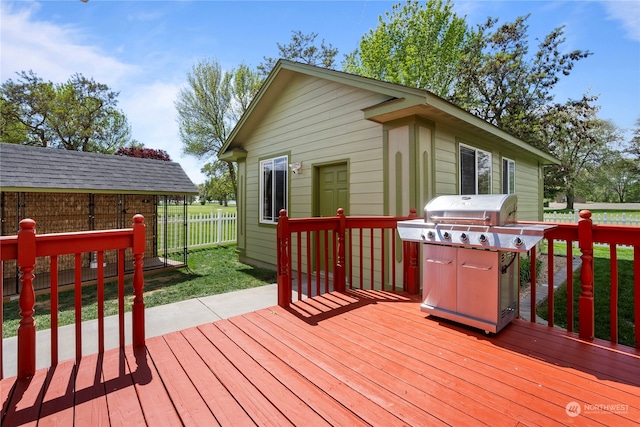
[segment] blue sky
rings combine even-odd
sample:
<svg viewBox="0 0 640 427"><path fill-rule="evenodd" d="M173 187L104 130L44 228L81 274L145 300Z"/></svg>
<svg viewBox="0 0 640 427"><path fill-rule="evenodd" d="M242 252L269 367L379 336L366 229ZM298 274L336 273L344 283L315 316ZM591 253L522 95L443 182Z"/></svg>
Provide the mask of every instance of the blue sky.
<svg viewBox="0 0 640 427"><path fill-rule="evenodd" d="M179 89L185 85L186 75L195 63L206 58L216 59L225 69L244 63L254 67L266 56L277 57L277 43L287 44L294 29L307 34L314 32L338 49L338 65L342 62L344 55L356 49L362 36L377 25L378 18L398 2L380 1L217 1L205 0L181 1L169 0L161 1L65 0L15 1L1 0L0 5L0 82L15 77L17 71L32 70L45 80L64 83L73 73L80 73L119 91L119 106L129 118L134 138L149 147L166 150L174 161L179 161L196 184L205 181L200 171L204 161L182 154L174 104ZM593 52L592 56L578 62L571 75L563 78L555 91L557 103L580 97L586 92L599 95L600 117L611 120L620 128L630 130L640 116L640 2L636 0L612 1L454 1L454 10L472 25L485 21L488 16L499 18L500 22L512 22L516 17L528 14L530 49L536 51L537 42L558 26L565 25L565 50L581 49Z"/></svg>

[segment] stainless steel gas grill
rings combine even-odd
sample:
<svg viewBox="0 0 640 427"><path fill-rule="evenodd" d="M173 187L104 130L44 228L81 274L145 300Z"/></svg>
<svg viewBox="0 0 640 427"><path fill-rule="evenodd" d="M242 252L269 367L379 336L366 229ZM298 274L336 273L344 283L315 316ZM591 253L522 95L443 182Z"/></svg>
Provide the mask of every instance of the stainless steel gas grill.
<svg viewBox="0 0 640 427"><path fill-rule="evenodd" d="M419 242L423 243L422 300L421 309L429 314L495 333L499 331L518 315L519 253L527 251L541 240L545 231L554 226L542 225L525 225L517 223L517 196L501 195L461 195L440 196L431 200L424 209L424 219L398 222L398 232L402 240Z"/></svg>

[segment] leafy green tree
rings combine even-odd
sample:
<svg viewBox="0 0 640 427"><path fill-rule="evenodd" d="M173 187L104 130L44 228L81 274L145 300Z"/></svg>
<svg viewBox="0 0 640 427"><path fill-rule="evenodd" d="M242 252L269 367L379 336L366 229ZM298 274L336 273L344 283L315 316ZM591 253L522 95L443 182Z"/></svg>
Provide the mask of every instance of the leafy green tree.
<svg viewBox="0 0 640 427"><path fill-rule="evenodd" d="M251 70L248 66L241 64L235 71L232 83L232 88L234 101L232 104L232 115L234 122L237 122L248 108L255 95L259 89L263 81L258 72Z"/></svg>
<svg viewBox="0 0 640 427"><path fill-rule="evenodd" d="M628 202L628 197L633 188L640 182L640 174L637 169L635 162L631 159L622 157L618 154L615 159L604 164L600 169L608 179L608 184L606 188L612 191L617 197L617 203L623 203Z"/></svg>
<svg viewBox="0 0 640 427"><path fill-rule="evenodd" d="M338 49L329 44L326 44L323 38L319 46L314 43L319 34L313 32L309 34L305 34L298 30L292 32L291 42L286 45L277 44L279 54L277 58L269 57L263 57L264 61L256 67L263 77L267 76L280 58L331 69L334 65L335 57L338 53Z"/></svg>
<svg viewBox="0 0 640 427"><path fill-rule="evenodd" d="M628 145L625 152L631 155L635 159L638 170L640 171L640 118L638 118L635 123L635 129L633 130L633 134L631 139L628 143Z"/></svg>
<svg viewBox="0 0 640 427"><path fill-rule="evenodd" d="M11 118L16 117L19 113L15 104L10 104L2 97L0 100L0 141L7 143L22 144L29 140L29 132L27 126L22 123Z"/></svg>
<svg viewBox="0 0 640 427"><path fill-rule="evenodd" d="M561 47L565 40L563 27L557 28L550 32L538 46L538 50L533 56L529 55L527 16L518 18L513 22L497 26L498 19L489 18L484 24L479 25L470 42L465 45L453 96L449 100L477 116L542 149L547 149L547 145L537 139L536 124L540 115L553 100L553 91L561 76L569 75L576 62L591 55L590 51L575 50L563 54Z"/></svg>
<svg viewBox="0 0 640 427"><path fill-rule="evenodd" d="M112 153L131 141L131 130L126 117L117 107L117 92L112 91L107 85L98 83L79 74L74 74L67 82L60 84L46 82L31 71L23 72L18 73L19 78L15 81L8 79L1 87L2 128L1 135L4 142L8 142L46 147L62 148L70 150Z"/></svg>
<svg viewBox="0 0 640 427"><path fill-rule="evenodd" d="M187 77L188 85L179 92L175 105L178 113L179 134L183 144L183 149L185 153L201 158L217 160L216 155L226 140L233 127L249 105L250 101L259 89L260 81L258 74L245 65L229 71L223 71L219 63L214 60L204 60L195 64ZM233 194L237 194L236 172L232 162L225 162L232 186Z"/></svg>
<svg viewBox="0 0 640 427"><path fill-rule="evenodd" d="M594 202L615 202L624 203L630 201L635 195L635 190L640 182L640 171L637 170L635 161L627 156L624 152L610 147L606 147L597 162L592 162L586 166L581 174L576 181L576 193Z"/></svg>
<svg viewBox="0 0 640 427"><path fill-rule="evenodd" d="M225 206L228 206L228 201L233 198L235 194L226 162L216 161L204 166L201 171L203 173L207 176L203 191L207 200L217 200Z"/></svg>
<svg viewBox="0 0 640 427"><path fill-rule="evenodd" d="M392 7L392 11L380 16L378 26L367 33L360 41L359 48L347 55L342 67L344 71L376 79L429 90L442 97L450 95L456 82L459 66L465 47L471 36L464 19L452 11L453 6L449 0L428 0L423 8L418 1L407 1L403 6L400 2Z"/></svg>
<svg viewBox="0 0 640 427"><path fill-rule="evenodd" d="M581 175L593 164L602 164L602 159L609 145L620 141L621 137L617 129L611 122L599 119L597 115L599 107L593 104L598 97L584 95L580 100L568 100L565 104L555 104L546 106L539 122L537 137L562 164L557 167L547 169L551 176L551 182L561 182L566 197L568 209L573 209L577 183Z"/></svg>

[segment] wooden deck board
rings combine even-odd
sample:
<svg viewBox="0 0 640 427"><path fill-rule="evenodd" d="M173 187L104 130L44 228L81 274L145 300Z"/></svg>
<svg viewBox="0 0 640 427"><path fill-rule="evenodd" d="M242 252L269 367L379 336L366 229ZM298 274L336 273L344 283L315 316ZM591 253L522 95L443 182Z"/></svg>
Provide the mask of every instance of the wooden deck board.
<svg viewBox="0 0 640 427"><path fill-rule="evenodd" d="M6 406L8 411L3 416L1 425L6 427L11 425L34 426L37 424L39 414L42 403L43 392L46 385L47 377L47 370L39 370L29 379L25 379L17 380L9 402Z"/></svg>
<svg viewBox="0 0 640 427"><path fill-rule="evenodd" d="M312 360L316 359L313 353L325 355L331 358L331 364L340 363L345 369L343 381L348 382L353 375L351 370L372 384L365 394L379 405L406 406L403 420L411 425L431 425L438 422L451 423L455 421L465 424L472 424L474 419L469 413L450 405L447 401L461 401L457 396L452 396L442 389L434 393L414 378L407 378L398 372L404 367L393 360L384 360L376 353L347 343L343 336L332 334L323 327L306 325L287 313L279 312L278 317L266 314L266 318L284 328L294 336L306 337L306 343L314 348L308 356ZM358 329L355 323L351 323L354 329ZM362 329L357 333L364 333ZM489 407L484 410L490 411Z"/></svg>
<svg viewBox="0 0 640 427"><path fill-rule="evenodd" d="M533 369L527 369L526 363L529 358L518 353L505 352L503 349L485 345L474 347L474 342L487 340L481 333L462 329L456 334L454 329L432 328L429 325L433 320L421 318L407 330L398 325L389 328L382 322L389 322L393 315L389 310L382 310L378 308L376 312L358 311L358 315L368 317L370 324L363 326L374 330L378 329L381 335L378 339L388 343L394 339L393 345L400 347L405 343L411 342L430 355L422 361L448 372L455 373L461 380L466 379L470 383L489 391L489 405L492 400L501 407L508 408L518 405L520 419L532 410L539 411L541 415L552 418L546 421L537 417L527 421L539 424L549 424L554 419L560 419L565 413L565 406L568 402L575 401L582 404L601 400L603 396L599 397L588 388L575 387L572 382L574 376L564 374L554 367L549 368L553 376L546 372L540 372L540 363L535 361ZM625 402L612 401L609 395L607 401L612 404ZM633 408L630 408L629 417L634 418ZM500 396L506 401L504 405L500 405ZM441 342L447 342L446 348L440 346ZM469 391L473 391L472 387L462 387ZM634 397L626 395L626 402ZM396 334L397 330L403 330L402 334ZM478 399L482 394L474 394Z"/></svg>
<svg viewBox="0 0 640 427"><path fill-rule="evenodd" d="M180 363L171 350L164 337L160 336L147 340L147 347L156 368L179 416L185 425L206 425L210 426L219 425L215 417L209 409L206 402L202 399L197 389L183 370ZM180 332L175 332L172 334L177 334Z"/></svg>
<svg viewBox="0 0 640 427"><path fill-rule="evenodd" d="M274 341L271 337L266 335L263 331L245 317L239 316L229 321L225 326L224 330L227 334L232 332L231 325L244 333L241 340L237 341L247 353L276 377L285 386L326 420L330 425L346 425L354 427L368 425L359 418L351 411L333 398L324 390L317 387L313 387L311 382L286 362L288 353L271 352L275 349L268 349L268 343ZM245 342L252 339L253 343Z"/></svg>
<svg viewBox="0 0 640 427"><path fill-rule="evenodd" d="M38 425L43 426L63 426L73 425L74 413L74 394L75 372L75 363L72 359L60 363L54 367L50 368L48 373L50 380L44 396L42 406L40 411Z"/></svg>
<svg viewBox="0 0 640 427"><path fill-rule="evenodd" d="M552 420L539 414L533 410L531 399L526 393L518 395L517 390L508 385L503 395L487 387L486 372L481 374L469 366L459 366L445 357L451 356L451 352L435 345L431 345L433 351L429 352L424 343L420 342L420 347L416 347L403 339L395 340L392 336L370 329L365 336L351 329L351 325L336 319L335 323L332 319L325 323L326 327L339 333L361 346L365 346L377 353L385 355L387 359L386 365L396 366L395 370L406 370L402 374L410 381L416 382L414 377L418 376L424 379L424 384L431 384L432 392L449 402L455 402L471 415L477 413L479 418L485 418L493 412L495 419L495 425L513 425L515 419L525 417L530 422L541 424L552 424ZM516 412L511 408L523 405L523 409ZM389 344L380 344L380 338ZM398 364L397 360L402 360L402 365ZM460 359L457 354L453 359ZM381 365L381 370L386 367Z"/></svg>
<svg viewBox="0 0 640 427"><path fill-rule="evenodd" d="M541 376L560 380L559 388L566 392L566 387L576 386L578 390L590 389L602 391L602 395L622 401L640 402L640 390L637 380L640 374L636 372L640 363L640 353L628 348L626 353L614 350L607 353L600 344L583 343L559 330L525 322L517 321L517 327L511 325L502 331L498 337L491 339L460 326L443 321L447 328L441 328L437 320L425 322L424 316L418 316L416 322L419 327L434 325L429 331L439 339L463 343L466 348L471 348L479 352L467 353L468 357L476 357L487 352L492 355L497 355L508 363L513 364L513 369L529 368L523 376L535 380ZM552 342L564 343L568 352L574 347L585 348L585 352L571 358L561 355L554 359L549 354L549 335L554 337ZM540 361L550 361L547 366L550 372L539 373ZM407 315L414 317L416 312L402 311L398 315L406 319ZM470 341L460 338L461 334L473 334L474 340ZM593 345L599 348L597 354L590 350ZM609 387L610 381L615 387ZM456 335L450 334L456 330Z"/></svg>
<svg viewBox="0 0 640 427"><path fill-rule="evenodd" d="M93 354L82 358L78 365L75 382L75 389L74 424L78 425L86 426L109 425L109 417L105 389L105 385L102 379L102 372L103 356L97 354Z"/></svg>
<svg viewBox="0 0 640 427"><path fill-rule="evenodd" d="M161 378L150 357L146 348L142 347L134 348L127 346L124 351L134 385L146 423L150 426L166 425L170 426L181 425L181 420L165 388Z"/></svg>
<svg viewBox="0 0 640 427"><path fill-rule="evenodd" d="M141 425L145 423L143 412L135 390L133 381L127 360L124 352L119 349L114 349L104 353L102 380L105 385L105 389L110 425L115 426Z"/></svg>
<svg viewBox="0 0 640 427"><path fill-rule="evenodd" d="M368 367L367 361L350 354L348 350L335 348L332 344L315 336L303 333L297 326L287 320L283 314L273 315L267 312L264 319L281 328L278 338L284 342L292 349L337 379L360 393L380 407L385 409L398 418L395 423L401 422L411 425L444 425L442 421L410 402L403 396L399 396L397 390L401 388L406 390L406 384L397 384L385 371L375 371L375 375L371 375L372 371ZM265 314L261 310L259 314ZM319 351L320 346L324 349ZM393 388L396 392L389 390ZM392 412L388 408L393 408Z"/></svg>
<svg viewBox="0 0 640 427"><path fill-rule="evenodd" d="M167 342L176 356L181 362L182 367L214 415L219 424L228 425L235 422L241 425L249 425L253 423L246 413L206 364L198 354L208 352L208 348L194 347L196 340L190 340L181 333L164 336Z"/></svg>
<svg viewBox="0 0 640 427"><path fill-rule="evenodd" d="M280 383L273 373L245 353L244 348L239 346L226 335L221 328L231 332L226 320L202 327L208 339L221 351L226 355L231 355L228 359L238 371L242 371L244 376L255 386L259 393L266 397L277 410L293 424L293 420L304 425L312 425L317 426L328 425L325 420L321 417L301 399ZM241 338L244 334L241 330L232 330L234 338Z"/></svg>
<svg viewBox="0 0 640 427"><path fill-rule="evenodd" d="M420 313L418 300L378 290L327 294L293 304L289 309L275 307L146 340L146 348L125 348L83 358L79 364L67 360L48 370L40 370L29 380L4 379L0 384L3 403L2 425L72 425L99 425L328 425L485 425L498 426L601 425L632 426L640 420L640 351L599 341L584 343L563 331L517 320L495 336ZM569 416L566 409L574 401L582 411L576 417Z"/></svg>
<svg viewBox="0 0 640 427"><path fill-rule="evenodd" d="M207 335L209 326L205 325L195 330L184 331L188 340L193 343L195 348L204 349L200 355L211 371L216 375L256 424L261 425L267 425L271 423L278 425L292 425L271 403L242 373L236 369L227 356L211 343Z"/></svg>
<svg viewBox="0 0 640 427"><path fill-rule="evenodd" d="M496 414L496 423L510 413L509 408L513 406L521 407L520 413L514 414L522 418L524 414L530 417L529 421L545 425L553 422L547 417L541 417L530 409L549 404L544 400L537 400L526 391L526 387L522 387L525 391L515 388L508 382L503 382L505 378L495 377L495 372L485 372L491 369L491 364L477 366L469 359L469 355L463 344L453 350L449 348L450 341L446 337L448 344L446 348L429 335L419 336L419 327L424 325L410 325L408 333L396 320L391 312L379 304L362 310L347 318L343 316L323 322L330 325L332 321L337 324L343 323L344 333L356 323L361 330L367 330L366 334L376 346L380 347L380 343L384 343L381 348L392 354L390 360L401 360L404 365L413 369L416 375L423 375L426 381L436 381L440 384L436 393L441 393L449 387L467 395L466 399L461 397L458 404L476 401L481 402L486 406L484 412L477 411L487 418L495 408L499 408L504 415L500 417ZM474 403L466 403L465 411L473 415ZM497 379L489 383L488 378Z"/></svg>
<svg viewBox="0 0 640 427"><path fill-rule="evenodd" d="M294 370L307 379L312 386L322 390L330 396L334 397L339 396L338 401L346 408L353 412L355 416L368 424L393 425L398 423L398 418L384 408L374 404L364 395L357 392L317 365L308 360L304 354L294 351L278 338L274 338L271 331L260 328L266 324L259 317L256 324L250 321L246 315L231 320L238 323L248 322L252 325L251 334L273 352L286 361Z"/></svg>

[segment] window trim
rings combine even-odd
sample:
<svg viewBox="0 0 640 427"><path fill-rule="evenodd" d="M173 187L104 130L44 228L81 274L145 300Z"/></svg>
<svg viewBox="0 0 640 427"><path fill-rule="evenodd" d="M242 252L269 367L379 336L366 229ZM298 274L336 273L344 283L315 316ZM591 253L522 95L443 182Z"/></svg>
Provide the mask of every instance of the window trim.
<svg viewBox="0 0 640 427"><path fill-rule="evenodd" d="M507 194L515 194L516 190L516 163L513 159L506 157L502 157L502 189L504 194L505 183L505 178L507 179ZM509 173L509 164L513 164L513 182L511 182L511 177ZM507 176L505 177L504 169L505 162L507 162ZM509 191L513 185L513 192Z"/></svg>
<svg viewBox="0 0 640 427"><path fill-rule="evenodd" d="M488 156L489 160L489 172L488 187L487 193L481 193L484 194L492 194L493 168L493 156L491 152L486 150L480 149L470 145L462 143L459 143L458 156L458 170L459 192L462 196L463 192L462 161L461 157L463 148L474 152L475 166L475 192L472 194L478 194L479 175L478 172L478 152L482 153Z"/></svg>
<svg viewBox="0 0 640 427"><path fill-rule="evenodd" d="M290 179L289 168L289 155L287 154L264 158L259 160L259 215L258 220L259 224L270 225L277 225L279 214L278 212L272 212L273 216L273 219L264 219L264 207L265 200L264 193L265 189L264 176L264 165L270 162L275 172L275 164L277 160L284 159L284 169L286 182L284 184L285 192L283 201L285 205L280 209L286 209L288 212L289 186ZM277 182L273 179L272 184L272 188L271 203L274 204L274 198L276 198L276 187Z"/></svg>

